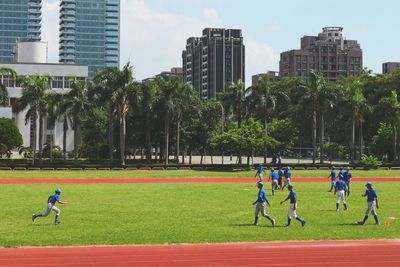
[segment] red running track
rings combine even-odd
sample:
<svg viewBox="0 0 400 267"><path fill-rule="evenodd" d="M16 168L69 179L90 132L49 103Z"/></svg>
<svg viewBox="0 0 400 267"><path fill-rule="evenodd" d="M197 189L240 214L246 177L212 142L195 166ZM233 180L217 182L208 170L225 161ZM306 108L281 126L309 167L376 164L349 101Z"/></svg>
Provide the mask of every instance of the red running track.
<svg viewBox="0 0 400 267"><path fill-rule="evenodd" d="M63 266L93 266L100 267L111 266L115 267L124 266L147 267L151 266L158 267L166 266L170 267L193 266L238 266L242 267L259 266L339 266L343 267L352 266L381 266L389 267L400 266L400 240L388 240L370 241L326 241L292 242L244 243L187 245L155 245L133 246L76 247L26 248L8 248L0 249L0 266L4 267Z"/></svg>
<svg viewBox="0 0 400 267"><path fill-rule="evenodd" d="M254 183L259 180L255 178L216 178L212 177L192 178L115 178L109 177L111 178L0 178L0 184L138 184L161 183ZM369 181L376 182L400 182L400 178L386 177L380 178L353 178L351 182L365 182ZM292 182L330 182L330 180L326 178L293 178Z"/></svg>

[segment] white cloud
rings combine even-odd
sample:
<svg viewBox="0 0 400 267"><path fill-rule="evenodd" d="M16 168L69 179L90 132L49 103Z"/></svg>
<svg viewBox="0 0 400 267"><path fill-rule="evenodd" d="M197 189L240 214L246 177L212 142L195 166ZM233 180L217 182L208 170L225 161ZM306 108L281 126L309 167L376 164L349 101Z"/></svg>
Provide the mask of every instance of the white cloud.
<svg viewBox="0 0 400 267"><path fill-rule="evenodd" d="M217 10L214 9L204 8L203 13L204 17L212 24L217 25L221 23L221 19Z"/></svg>
<svg viewBox="0 0 400 267"><path fill-rule="evenodd" d="M265 43L263 43L253 39L250 39L245 43L246 47L246 85L249 86L251 85L251 76L260 73L264 73L269 70L275 71L279 71L278 66L279 68L279 54L276 53L272 47Z"/></svg>
<svg viewBox="0 0 400 267"><path fill-rule="evenodd" d="M43 3L42 10L42 34L41 36L43 41L48 41L48 48L49 56L48 61L52 63L58 62L58 58L59 38L58 39L59 33L59 2L49 3L48 1Z"/></svg>

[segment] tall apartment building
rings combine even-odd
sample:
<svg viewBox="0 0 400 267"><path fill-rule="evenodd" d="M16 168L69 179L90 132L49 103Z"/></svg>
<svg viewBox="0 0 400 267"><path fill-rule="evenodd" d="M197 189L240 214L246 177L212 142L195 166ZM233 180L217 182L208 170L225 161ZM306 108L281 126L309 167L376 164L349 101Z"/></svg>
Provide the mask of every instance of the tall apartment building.
<svg viewBox="0 0 400 267"><path fill-rule="evenodd" d="M323 74L328 81L335 81L341 77L345 77L357 74L363 67L363 54L359 44L356 40L346 40L342 33L343 27L325 27L322 32L315 36L305 36L301 38L301 48L284 52L280 56L280 77L300 77L307 80L310 71L314 70Z"/></svg>
<svg viewBox="0 0 400 267"><path fill-rule="evenodd" d="M243 43L242 31L238 29L225 29L207 28L203 30L202 37L192 37L187 39L186 48L182 53L183 67L183 81L190 84L199 91L200 98L207 99L215 98L217 93L223 91L226 86L229 82L236 82L240 79L244 81L245 77L245 47Z"/></svg>
<svg viewBox="0 0 400 267"><path fill-rule="evenodd" d="M383 74L390 73L391 73L397 70L398 69L400 69L400 62L387 62L382 64L382 72Z"/></svg>
<svg viewBox="0 0 400 267"><path fill-rule="evenodd" d="M60 7L60 19L59 62L67 64L83 64L89 66L89 78L93 77L97 69L103 69L109 67L119 67L120 57L120 0L61 0Z"/></svg>
<svg viewBox="0 0 400 267"><path fill-rule="evenodd" d="M41 0L1 0L0 3L0 63L9 63L13 62L13 50L17 40L26 41L26 40L41 41Z"/></svg>

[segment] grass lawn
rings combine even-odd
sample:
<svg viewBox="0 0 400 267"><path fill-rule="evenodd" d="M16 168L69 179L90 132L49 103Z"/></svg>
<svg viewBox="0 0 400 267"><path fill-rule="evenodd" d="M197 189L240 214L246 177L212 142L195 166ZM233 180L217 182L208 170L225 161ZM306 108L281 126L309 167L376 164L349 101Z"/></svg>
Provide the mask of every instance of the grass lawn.
<svg viewBox="0 0 400 267"><path fill-rule="evenodd" d="M335 212L335 196L327 191L329 183L295 183L299 201L298 213L308 222L303 229L298 221L293 220L291 228L284 227L289 204L278 205L287 196L287 192L278 192L272 197L268 189L267 194L272 206L266 211L277 220L277 225L274 229L267 220L261 217L259 226L253 226L254 208L251 204L256 198L257 190L254 182L247 184L182 184L70 185L63 185L62 200L70 201L70 205L58 205L61 210L60 225L54 225L54 212L46 218L38 218L35 223L31 223L31 214L44 211L48 195L55 189L56 185L0 185L0 201L2 208L2 214L0 222L0 246L86 245L103 244L191 243L290 240L368 239L400 238L400 222L394 222L391 228L385 228L384 223L387 216L400 217L400 202L393 198L400 192L400 183L376 183L381 206L378 212L382 225L375 226L372 216L364 227L354 224L363 218L367 204L365 199L360 196L365 190L364 183L354 183L352 194L348 199L349 211ZM71 172L77 176L81 172ZM93 172L98 175L103 172Z"/></svg>
<svg viewBox="0 0 400 267"><path fill-rule="evenodd" d="M100 170L72 171L9 171L0 171L0 179L3 178L119 178L145 178L152 177L156 178L169 177L236 177L240 178L249 177L249 178L254 177L256 171L239 171L235 172L211 171L181 170L173 171L175 170L167 171L148 171L110 170L112 171ZM371 170L369 171L359 170L352 171L353 177L400 177L400 170ZM293 170L292 173L293 177L326 177L330 174L330 170Z"/></svg>

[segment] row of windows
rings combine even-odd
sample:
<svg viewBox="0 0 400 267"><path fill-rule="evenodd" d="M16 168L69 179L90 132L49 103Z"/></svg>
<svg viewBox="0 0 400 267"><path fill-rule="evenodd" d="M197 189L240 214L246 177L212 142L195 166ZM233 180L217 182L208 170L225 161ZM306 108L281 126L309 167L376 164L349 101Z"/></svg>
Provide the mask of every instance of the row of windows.
<svg viewBox="0 0 400 267"><path fill-rule="evenodd" d="M26 4L24 5L0 5L0 10L7 11L11 11L15 12L20 11L25 11L25 12L27 11L27 7Z"/></svg>

